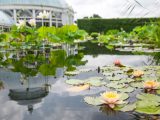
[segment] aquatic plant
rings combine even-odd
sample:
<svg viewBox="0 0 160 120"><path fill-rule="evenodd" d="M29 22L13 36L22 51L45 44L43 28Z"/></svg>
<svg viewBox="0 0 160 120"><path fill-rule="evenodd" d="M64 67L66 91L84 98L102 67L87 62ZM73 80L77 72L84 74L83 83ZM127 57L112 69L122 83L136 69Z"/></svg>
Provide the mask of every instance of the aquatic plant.
<svg viewBox="0 0 160 120"><path fill-rule="evenodd" d="M114 61L114 65L116 66L120 66L121 64L120 59L119 61L118 59Z"/></svg>
<svg viewBox="0 0 160 120"><path fill-rule="evenodd" d="M144 72L140 70L136 70L133 72L133 76L136 78L142 77L143 74L144 76Z"/></svg>
<svg viewBox="0 0 160 120"><path fill-rule="evenodd" d="M102 100L101 100L103 104L105 104L109 106L110 108L114 108L117 104L122 104L122 101L120 101L120 96L117 92L113 91L114 92L110 91L112 92L106 92L101 94L101 96Z"/></svg>
<svg viewBox="0 0 160 120"><path fill-rule="evenodd" d="M155 80L151 80L149 81L145 81L144 84L144 88L148 90L149 92L151 90L158 89L159 85L160 85L159 82L153 81Z"/></svg>

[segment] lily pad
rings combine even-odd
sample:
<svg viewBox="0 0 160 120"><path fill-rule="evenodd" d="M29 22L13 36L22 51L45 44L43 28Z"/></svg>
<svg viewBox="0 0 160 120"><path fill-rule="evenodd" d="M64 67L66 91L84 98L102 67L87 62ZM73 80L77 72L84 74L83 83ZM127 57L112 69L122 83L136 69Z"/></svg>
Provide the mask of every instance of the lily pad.
<svg viewBox="0 0 160 120"><path fill-rule="evenodd" d="M83 80L73 79L69 79L71 80L66 80L65 82L70 85L80 85L85 83L85 81Z"/></svg>
<svg viewBox="0 0 160 120"><path fill-rule="evenodd" d="M117 91L127 93L133 92L135 89L132 87L127 87L125 88L117 89Z"/></svg>
<svg viewBox="0 0 160 120"><path fill-rule="evenodd" d="M119 83L129 83L134 81L135 80L130 78L126 78L121 80L120 79Z"/></svg>
<svg viewBox="0 0 160 120"><path fill-rule="evenodd" d="M94 97L86 96L88 97L84 97L84 100L87 104L97 106L102 104L101 99L100 97Z"/></svg>
<svg viewBox="0 0 160 120"><path fill-rule="evenodd" d="M80 71L67 71L66 70L65 75L69 75L72 76L80 74Z"/></svg>
<svg viewBox="0 0 160 120"><path fill-rule="evenodd" d="M102 86L106 84L104 81L98 80L93 80L95 79L91 80L90 80L85 83L87 83L91 85L92 86L96 86L97 87Z"/></svg>
<svg viewBox="0 0 160 120"><path fill-rule="evenodd" d="M143 83L141 82L134 82L130 83L130 87L131 86L135 88L143 88Z"/></svg>
<svg viewBox="0 0 160 120"><path fill-rule="evenodd" d="M159 102L160 104L160 96L158 96L153 94L149 94L141 93L143 94L138 94L136 97L141 100L145 100L146 102L146 100L151 102L152 101Z"/></svg>
<svg viewBox="0 0 160 120"><path fill-rule="evenodd" d="M120 111L127 112L132 111L136 108L136 104L134 103L132 104L128 104L124 106L124 107L120 109Z"/></svg>
<svg viewBox="0 0 160 120"><path fill-rule="evenodd" d="M121 100L123 101L129 98L129 95L126 93L121 93L120 96L121 96L120 99Z"/></svg>
<svg viewBox="0 0 160 120"><path fill-rule="evenodd" d="M107 77L105 78L111 81L118 81L122 79L122 77Z"/></svg>
<svg viewBox="0 0 160 120"><path fill-rule="evenodd" d="M142 101L138 101L136 105L136 112L148 114L160 114L160 108L157 102L149 101L150 100L146 100Z"/></svg>
<svg viewBox="0 0 160 120"><path fill-rule="evenodd" d="M118 84L118 82L112 82L106 85L107 87L117 89L125 87L125 84Z"/></svg>

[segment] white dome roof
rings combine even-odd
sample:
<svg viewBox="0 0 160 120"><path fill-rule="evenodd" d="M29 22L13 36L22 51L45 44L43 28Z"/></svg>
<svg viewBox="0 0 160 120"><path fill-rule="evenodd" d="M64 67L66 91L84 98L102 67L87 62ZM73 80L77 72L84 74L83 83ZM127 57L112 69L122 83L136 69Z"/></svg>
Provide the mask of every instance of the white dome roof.
<svg viewBox="0 0 160 120"><path fill-rule="evenodd" d="M22 4L29 5L37 5L46 6L50 6L62 8L68 8L69 7L65 0L0 0L0 5L13 5L11 4L16 5L24 5Z"/></svg>

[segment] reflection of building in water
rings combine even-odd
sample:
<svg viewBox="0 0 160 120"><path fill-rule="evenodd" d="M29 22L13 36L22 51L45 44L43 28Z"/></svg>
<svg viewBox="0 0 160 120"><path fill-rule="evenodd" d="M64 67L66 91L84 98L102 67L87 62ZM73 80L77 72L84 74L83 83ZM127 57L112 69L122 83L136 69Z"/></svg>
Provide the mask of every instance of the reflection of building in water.
<svg viewBox="0 0 160 120"><path fill-rule="evenodd" d="M17 101L19 105L23 105L28 107L28 111L31 113L32 113L34 109L34 105L40 103L41 103L43 98L48 95L48 89L44 87L38 87L40 88L35 88L19 89L11 89L9 93L10 98L13 100Z"/></svg>
<svg viewBox="0 0 160 120"><path fill-rule="evenodd" d="M9 95L11 99L17 101L19 105L23 105L28 107L28 111L31 113L32 113L34 109L34 105L35 105L42 102L42 99L47 96L49 92L49 87L51 86L47 85L49 84L45 82L45 84L43 86L39 87L34 87L30 88L29 80L30 82L29 78L24 79L26 78L23 76L20 77L23 78L24 81L27 81L27 85L28 84L26 88L21 88L17 89L13 88L15 89L10 89Z"/></svg>

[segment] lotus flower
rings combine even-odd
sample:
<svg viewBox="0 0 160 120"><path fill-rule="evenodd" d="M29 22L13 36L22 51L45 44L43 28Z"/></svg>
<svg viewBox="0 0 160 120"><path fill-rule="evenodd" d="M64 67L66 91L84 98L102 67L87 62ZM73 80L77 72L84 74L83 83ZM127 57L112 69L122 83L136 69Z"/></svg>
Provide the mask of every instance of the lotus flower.
<svg viewBox="0 0 160 120"><path fill-rule="evenodd" d="M158 88L160 84L157 82L153 80L148 81L144 82L144 88L148 90L154 90Z"/></svg>
<svg viewBox="0 0 160 120"><path fill-rule="evenodd" d="M26 26L26 21L24 20L19 20L17 24L15 25L19 28L18 29L22 28Z"/></svg>
<svg viewBox="0 0 160 120"><path fill-rule="evenodd" d="M29 23L32 27L36 26L36 20L35 19L31 19L30 18Z"/></svg>
<svg viewBox="0 0 160 120"><path fill-rule="evenodd" d="M120 95L116 92L106 92L102 94L101 93L102 101L101 99L102 103L107 104L110 108L114 108L117 104L121 104L120 97Z"/></svg>
<svg viewBox="0 0 160 120"><path fill-rule="evenodd" d="M140 70L137 70L133 72L133 76L137 78L138 77L142 77L140 76L144 75L144 72Z"/></svg>
<svg viewBox="0 0 160 120"><path fill-rule="evenodd" d="M49 18L49 12L43 11L42 13L41 11L37 17L42 19L46 19Z"/></svg>
<svg viewBox="0 0 160 120"><path fill-rule="evenodd" d="M120 60L115 60L114 63L115 66L121 66L121 64Z"/></svg>

